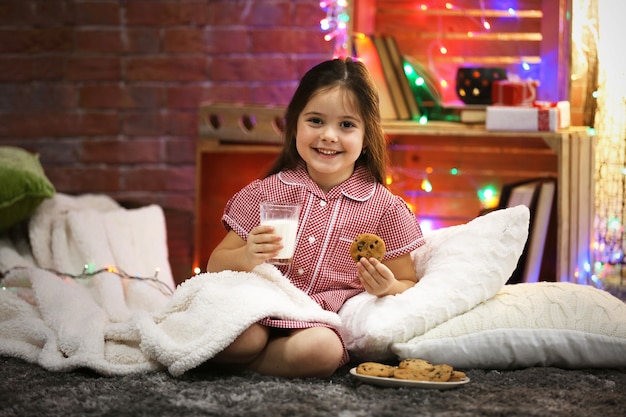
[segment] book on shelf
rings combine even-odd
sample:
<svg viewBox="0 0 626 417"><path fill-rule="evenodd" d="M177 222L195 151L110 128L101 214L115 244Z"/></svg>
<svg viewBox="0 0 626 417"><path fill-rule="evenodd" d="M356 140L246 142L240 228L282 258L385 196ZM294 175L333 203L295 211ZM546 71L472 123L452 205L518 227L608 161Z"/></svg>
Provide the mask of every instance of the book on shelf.
<svg viewBox="0 0 626 417"><path fill-rule="evenodd" d="M391 88L387 80L382 64L382 60L371 36L358 33L353 38L353 45L355 54L367 67L378 90L381 116L382 120L398 120L399 116L392 95Z"/></svg>
<svg viewBox="0 0 626 417"><path fill-rule="evenodd" d="M372 39L378 53L385 78L389 87L391 97L397 113L399 120L407 120L411 118L410 112L404 94L401 83L403 80L398 77L397 63L393 62L389 50L388 50L386 37L382 35L372 35Z"/></svg>
<svg viewBox="0 0 626 417"><path fill-rule="evenodd" d="M465 104L459 101L460 102L444 102L442 106L442 112L456 117L460 123L475 124L484 124L486 121L487 105L471 104L472 105Z"/></svg>
<svg viewBox="0 0 626 417"><path fill-rule="evenodd" d="M520 257L516 268L509 280L508 284L521 283L526 283L542 281L554 281L556 277L556 242L557 228L556 209L557 183L555 178L537 178L506 185L503 187L499 206L501 208L523 205L527 206L530 211L529 235L523 251Z"/></svg>
<svg viewBox="0 0 626 417"><path fill-rule="evenodd" d="M383 39L389 58L400 88L401 94L398 100L402 99L406 106L408 114L408 118L412 120L418 120L421 115L420 111L408 78L405 72L405 62L394 36L384 36Z"/></svg>

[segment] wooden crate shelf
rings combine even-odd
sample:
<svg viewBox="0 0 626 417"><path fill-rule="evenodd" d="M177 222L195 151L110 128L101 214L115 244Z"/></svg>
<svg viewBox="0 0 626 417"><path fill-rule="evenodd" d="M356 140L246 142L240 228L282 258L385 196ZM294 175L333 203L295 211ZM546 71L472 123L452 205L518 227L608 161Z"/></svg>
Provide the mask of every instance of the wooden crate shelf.
<svg viewBox="0 0 626 417"><path fill-rule="evenodd" d="M540 176L555 176L558 180L558 234L557 238L558 268L556 280L575 281L575 275L583 260L589 259L593 204L593 141L585 128L573 128L557 132L502 132L486 131L483 125L465 125L456 123L434 122L423 125L415 122L395 121L384 123L384 129L389 139L392 180L390 188L413 205L418 217L436 217L441 227L464 223L476 217L483 207L475 191L488 183L499 189L503 184ZM197 184L194 265L203 269L212 250L225 234L220 219L227 200L237 191L253 179L264 174L280 150L280 134L255 142L247 132L231 135L236 129L233 125L228 129L229 137L222 139L216 130L206 129L206 114L218 111L212 104L204 104L199 122L201 128L197 148ZM231 122L237 124L242 116L254 114L254 108L234 106L228 110ZM421 192L418 180L428 167L433 168L428 180L437 185L431 193ZM276 108L255 117L256 123L271 125L284 109ZM459 169L458 176L447 173L453 167ZM261 132L268 127L256 126Z"/></svg>

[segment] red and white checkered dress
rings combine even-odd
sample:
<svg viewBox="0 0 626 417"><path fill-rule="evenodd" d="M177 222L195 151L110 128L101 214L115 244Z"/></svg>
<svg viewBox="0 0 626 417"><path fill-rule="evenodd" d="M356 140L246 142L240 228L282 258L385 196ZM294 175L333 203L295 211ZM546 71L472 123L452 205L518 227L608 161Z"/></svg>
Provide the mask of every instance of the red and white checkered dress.
<svg viewBox="0 0 626 417"><path fill-rule="evenodd" d="M350 178L325 194L309 176L302 164L297 169L284 171L261 180L255 180L233 196L226 206L222 220L227 230L232 230L245 240L251 229L260 224L259 206L262 201L270 201L302 204L295 252L292 264L276 266L297 287L308 294L326 310L337 312L348 298L365 291L357 276L355 263L350 256L349 247L356 236L362 233L375 233L383 239L387 250L385 260L409 253L424 243L423 235L415 216L403 200L372 179L366 168L358 167ZM288 329L316 327L324 324L267 318L260 322L269 326ZM346 352L344 364L348 360Z"/></svg>

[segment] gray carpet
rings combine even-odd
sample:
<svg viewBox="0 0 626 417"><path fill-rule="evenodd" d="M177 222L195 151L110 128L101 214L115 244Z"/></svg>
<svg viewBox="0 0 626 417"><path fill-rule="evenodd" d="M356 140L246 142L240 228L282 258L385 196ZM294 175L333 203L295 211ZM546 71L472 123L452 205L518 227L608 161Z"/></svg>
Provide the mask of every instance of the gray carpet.
<svg viewBox="0 0 626 417"><path fill-rule="evenodd" d="M510 371L484 370L466 370L471 382L458 388L445 391L405 388L384 388L361 383L348 373L349 367L339 369L331 379L288 380L249 373L229 374L201 367L175 379L165 372L116 377L104 377L85 370L57 374L17 359L0 357L0 416L269 416L327 416L350 417L385 416L607 416L626 416L626 369L565 370L554 368L533 368Z"/></svg>

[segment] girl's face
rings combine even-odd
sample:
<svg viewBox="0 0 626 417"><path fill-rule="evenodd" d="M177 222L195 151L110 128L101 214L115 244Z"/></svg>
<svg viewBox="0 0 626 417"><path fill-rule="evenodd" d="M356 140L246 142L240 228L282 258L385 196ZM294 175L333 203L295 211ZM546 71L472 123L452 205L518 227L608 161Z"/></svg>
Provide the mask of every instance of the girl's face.
<svg viewBox="0 0 626 417"><path fill-rule="evenodd" d="M352 94L338 87L326 90L322 90L314 94L299 116L297 124L296 147L299 154L306 163L307 169L310 176L320 187L325 192L346 180L352 175L356 161L362 153L364 136L363 122L353 103Z"/></svg>

